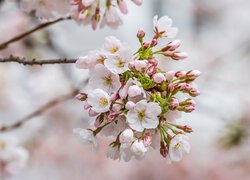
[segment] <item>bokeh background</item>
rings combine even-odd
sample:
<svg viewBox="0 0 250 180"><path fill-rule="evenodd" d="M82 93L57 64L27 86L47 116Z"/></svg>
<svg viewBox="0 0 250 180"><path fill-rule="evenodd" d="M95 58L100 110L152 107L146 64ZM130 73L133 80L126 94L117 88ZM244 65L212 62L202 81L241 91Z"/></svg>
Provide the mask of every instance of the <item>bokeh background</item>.
<svg viewBox="0 0 250 180"><path fill-rule="evenodd" d="M181 121L192 126L195 132L190 135L192 150L181 162L168 165L157 151L148 153L145 159L141 161L133 160L127 163L114 161L106 158L105 153L109 140L101 139L101 147L99 153L94 153L89 146L83 146L78 139L72 133L72 129L76 127L86 127L88 119L81 103L71 98L58 104L38 117L34 118L16 130L7 133L17 137L22 145L29 150L30 158L27 167L9 179L18 180L78 180L86 179L93 180L102 179L139 180L164 179L179 180L183 179L200 180L228 180L235 179L246 180L250 179L250 138L249 134L250 124L249 110L250 100L250 73L249 69L250 65L250 0L219 0L215 1L201 0L145 0L140 8L129 2L129 14L123 17L124 25L116 30L112 30L108 28L94 31L89 27L83 26L79 27L74 21L62 22L32 35L0 52L0 57L5 57L11 54L31 58L57 58L62 57L75 58L101 46L106 35L113 35L129 44L136 50L138 46L136 35L138 28L144 28L147 33L148 40L152 35L152 20L154 15L168 15L173 19L175 27L180 28L177 38L182 40L181 49L189 53L188 61L166 61L162 63L167 70L185 70L198 69L203 73L197 82L202 94L197 99L197 110L191 114L184 115ZM52 65L28 67L12 63L0 64L0 125L8 125L20 119L55 98L69 93L83 81L88 78L87 72L78 70L72 65ZM0 42L4 42L15 35L25 31L39 23L38 19L22 12L15 1L7 0L0 5Z"/></svg>

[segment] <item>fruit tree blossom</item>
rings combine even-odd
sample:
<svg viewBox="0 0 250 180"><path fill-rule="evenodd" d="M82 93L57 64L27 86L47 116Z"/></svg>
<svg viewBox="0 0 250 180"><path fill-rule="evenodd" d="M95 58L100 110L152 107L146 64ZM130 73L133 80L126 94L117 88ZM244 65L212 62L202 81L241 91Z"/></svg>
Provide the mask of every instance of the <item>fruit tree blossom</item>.
<svg viewBox="0 0 250 180"><path fill-rule="evenodd" d="M192 132L192 128L186 125L179 125L179 119L182 112L190 113L195 110L196 104L192 98L181 99L176 95L183 94L195 97L201 93L193 83L200 74L198 70L183 71L163 70L158 66L158 56L166 56L176 61L187 58L187 54L178 50L181 44L181 40L174 40L166 43L165 47L157 48L158 40L165 40L176 35L177 29L172 27L172 20L166 16L162 17L158 20L157 15L154 19L154 38L149 42L144 42L145 33L141 28L138 32L137 37L140 43L140 47L133 52L129 47L116 38L111 36L106 38L103 48L93 51L96 54L90 53L85 57L78 60L76 64L79 69L90 69L91 76L88 84L90 91L81 92L77 97L78 100L84 101L84 108L89 111L90 117L95 117L95 128L81 131L85 133L79 133L83 140L90 142L96 146L96 139L98 134L115 137L108 147L107 157L115 160L117 159L127 161L133 158L139 159L143 158L150 149L155 149L155 143L159 144L159 152L165 158L167 162L172 162L181 160L184 153L190 152L190 146L186 134Z"/></svg>

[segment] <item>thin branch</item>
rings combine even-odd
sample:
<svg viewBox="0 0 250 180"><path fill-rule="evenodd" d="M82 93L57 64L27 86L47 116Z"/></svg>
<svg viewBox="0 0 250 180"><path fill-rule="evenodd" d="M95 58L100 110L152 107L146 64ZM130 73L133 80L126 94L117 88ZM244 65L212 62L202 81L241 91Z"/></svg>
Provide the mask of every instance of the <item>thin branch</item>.
<svg viewBox="0 0 250 180"><path fill-rule="evenodd" d="M25 117L21 119L10 125L8 125L0 127L0 132L7 132L15 129L20 127L25 123L31 119L40 115L41 115L48 110L53 107L57 105L74 97L78 92L78 90L74 90L68 94L60 96L52 100L39 108Z"/></svg>
<svg viewBox="0 0 250 180"><path fill-rule="evenodd" d="M15 42L20 40L33 33L37 31L45 28L52 25L62 21L71 19L71 17L63 17L56 19L56 20L43 23L39 25L28 31L16 36L5 42L0 44L0 51L8 47L8 45Z"/></svg>
<svg viewBox="0 0 250 180"><path fill-rule="evenodd" d="M42 60L38 59L40 60L35 59L29 60L25 58L16 57L11 55L10 57L4 58L0 58L0 63L13 62L14 62L25 65L38 65L55 64L71 64L76 62L78 60L76 59L48 59Z"/></svg>

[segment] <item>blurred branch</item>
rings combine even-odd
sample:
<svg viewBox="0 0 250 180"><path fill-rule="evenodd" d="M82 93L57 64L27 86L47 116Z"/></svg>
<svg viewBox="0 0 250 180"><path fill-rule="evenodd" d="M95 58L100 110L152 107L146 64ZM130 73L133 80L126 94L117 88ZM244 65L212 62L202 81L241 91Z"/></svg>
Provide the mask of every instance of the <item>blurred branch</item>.
<svg viewBox="0 0 250 180"><path fill-rule="evenodd" d="M54 99L42 106L38 109L31 113L25 117L21 119L10 125L2 126L0 128L0 132L7 132L15 129L20 127L25 123L31 119L40 115L41 115L48 110L53 107L74 97L79 91L78 89L75 89L69 93L65 95L58 96L58 97Z"/></svg>
<svg viewBox="0 0 250 180"><path fill-rule="evenodd" d="M7 41L1 44L0 45L0 50L2 50L8 47L8 45L15 42L20 40L33 33L40 30L57 23L62 21L71 19L71 17L63 17L56 19L56 20L43 23L32 29L28 31L16 36L17 37L14 37Z"/></svg>
<svg viewBox="0 0 250 180"><path fill-rule="evenodd" d="M29 60L25 58L15 57L11 55L10 57L4 58L0 58L0 63L13 62L14 62L25 65L37 65L54 64L69 64L74 63L78 60L76 59L50 59L42 60L38 59L40 60L35 59Z"/></svg>

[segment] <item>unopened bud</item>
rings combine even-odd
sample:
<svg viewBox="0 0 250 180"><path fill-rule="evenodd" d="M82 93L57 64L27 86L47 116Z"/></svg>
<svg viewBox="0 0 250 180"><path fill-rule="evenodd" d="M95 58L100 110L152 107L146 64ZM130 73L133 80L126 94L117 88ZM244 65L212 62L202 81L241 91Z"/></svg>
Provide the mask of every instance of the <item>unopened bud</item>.
<svg viewBox="0 0 250 180"><path fill-rule="evenodd" d="M125 130L120 134L119 139L120 143L123 143L121 144L126 143L131 143L134 139L134 133L131 129L127 129Z"/></svg>
<svg viewBox="0 0 250 180"><path fill-rule="evenodd" d="M84 101L87 99L87 94L85 93L80 93L75 96L75 97L77 100Z"/></svg>
<svg viewBox="0 0 250 180"><path fill-rule="evenodd" d="M169 81L173 80L173 79L175 75L175 71L169 71L165 73L165 77L167 81Z"/></svg>
<svg viewBox="0 0 250 180"><path fill-rule="evenodd" d="M125 106L125 107L127 110L131 110L135 107L135 103L131 101L128 101Z"/></svg>
<svg viewBox="0 0 250 180"><path fill-rule="evenodd" d="M172 97L170 101L168 106L170 110L174 110L177 109L178 105L179 107L179 102L177 98L173 97Z"/></svg>
<svg viewBox="0 0 250 180"><path fill-rule="evenodd" d="M165 142L161 141L160 153L164 158L167 157L168 153L168 150Z"/></svg>
<svg viewBox="0 0 250 180"><path fill-rule="evenodd" d="M182 78L186 77L186 73L188 72L185 71L177 71L175 74L176 77L178 78Z"/></svg>
<svg viewBox="0 0 250 180"><path fill-rule="evenodd" d="M186 59L188 56L188 54L184 52L174 52L171 57L171 58L175 60L179 60Z"/></svg>
<svg viewBox="0 0 250 180"><path fill-rule="evenodd" d="M157 45L158 44L158 40L157 39L153 39L151 43L151 47L153 47Z"/></svg>
<svg viewBox="0 0 250 180"><path fill-rule="evenodd" d="M118 5L120 10L123 14L127 14L128 12L127 6L125 1L123 0L118 0L117 3L118 1Z"/></svg>
<svg viewBox="0 0 250 180"><path fill-rule="evenodd" d="M98 115L98 113L91 109L89 109L88 114L90 117L94 117L94 116Z"/></svg>
<svg viewBox="0 0 250 180"><path fill-rule="evenodd" d="M134 66L136 70L140 72L144 71L147 66L147 61L141 60L135 60L134 62Z"/></svg>
<svg viewBox="0 0 250 180"><path fill-rule="evenodd" d="M187 74L186 74L189 79L194 80L198 77L200 76L201 72L197 70L191 70L193 71L188 71Z"/></svg>
<svg viewBox="0 0 250 180"><path fill-rule="evenodd" d="M143 29L139 29L138 34L137 32L137 36L140 40L141 39L145 37L145 31Z"/></svg>
<svg viewBox="0 0 250 180"><path fill-rule="evenodd" d="M159 84L166 80L165 76L161 73L157 73L153 75L153 78L154 82Z"/></svg>
<svg viewBox="0 0 250 180"><path fill-rule="evenodd" d="M128 96L131 97L135 97L139 95L141 95L142 91L140 87L136 85L133 85L129 87L128 92Z"/></svg>
<svg viewBox="0 0 250 180"><path fill-rule="evenodd" d="M200 91L197 89L194 88L190 90L189 93L190 96L195 97L200 95Z"/></svg>

